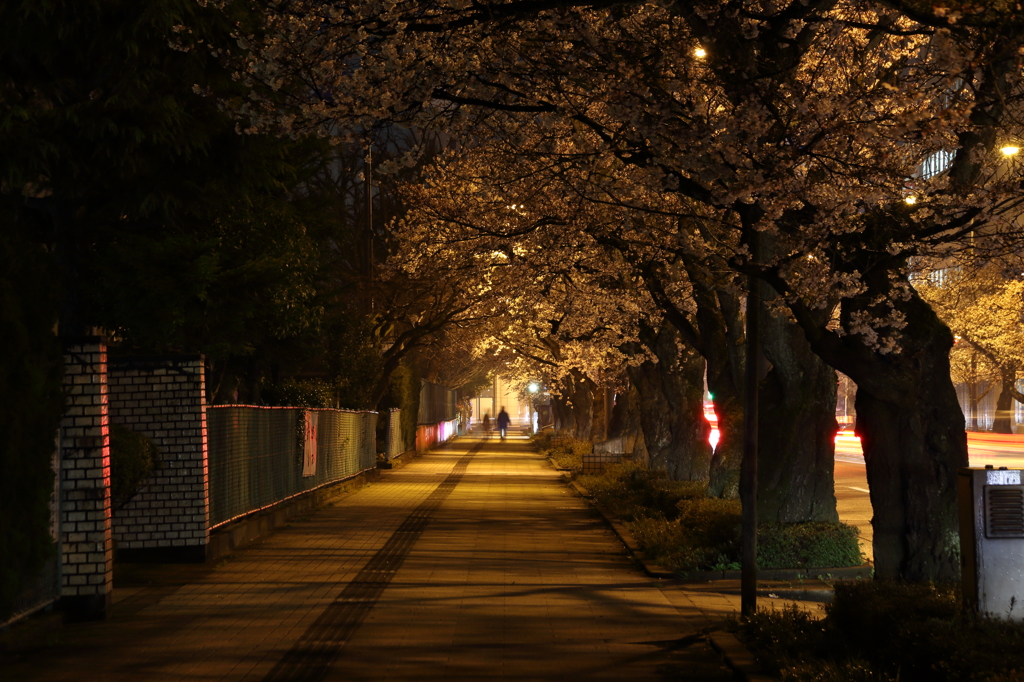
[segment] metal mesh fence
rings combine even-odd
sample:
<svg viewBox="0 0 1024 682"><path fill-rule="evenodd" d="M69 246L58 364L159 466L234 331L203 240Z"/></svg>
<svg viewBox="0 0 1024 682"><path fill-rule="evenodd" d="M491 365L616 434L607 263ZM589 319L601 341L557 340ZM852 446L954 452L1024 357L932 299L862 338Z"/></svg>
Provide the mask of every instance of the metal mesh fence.
<svg viewBox="0 0 1024 682"><path fill-rule="evenodd" d="M207 411L209 462L210 523L211 528L253 511L258 510L295 495L356 474L376 466L375 439L376 413L324 409L274 408L243 406L210 406Z"/></svg>
<svg viewBox="0 0 1024 682"><path fill-rule="evenodd" d="M0 613L0 628L1 628L53 603L60 598L61 588L61 572L59 553L55 551L55 555L46 561L42 569L23 585L21 592L14 599L9 612L5 614Z"/></svg>
<svg viewBox="0 0 1024 682"><path fill-rule="evenodd" d="M456 392L441 385L421 380L421 386L418 419L418 424L434 424L455 419L457 415Z"/></svg>

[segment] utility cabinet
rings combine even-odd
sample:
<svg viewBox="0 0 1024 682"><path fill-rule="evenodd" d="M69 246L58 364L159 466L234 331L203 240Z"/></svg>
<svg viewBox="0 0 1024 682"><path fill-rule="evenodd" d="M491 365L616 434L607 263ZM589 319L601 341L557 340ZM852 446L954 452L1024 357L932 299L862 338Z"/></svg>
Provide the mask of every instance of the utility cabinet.
<svg viewBox="0 0 1024 682"><path fill-rule="evenodd" d="M959 515L963 593L966 606L986 616L1024 622L1024 487L1020 470L988 466L984 468L962 468L958 473Z"/></svg>

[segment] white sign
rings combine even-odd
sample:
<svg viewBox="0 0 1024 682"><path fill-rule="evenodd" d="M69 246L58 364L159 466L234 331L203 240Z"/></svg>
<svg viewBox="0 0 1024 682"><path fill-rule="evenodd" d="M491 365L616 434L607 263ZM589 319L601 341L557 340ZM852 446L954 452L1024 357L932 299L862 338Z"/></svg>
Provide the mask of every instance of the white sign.
<svg viewBox="0 0 1024 682"><path fill-rule="evenodd" d="M309 477L316 475L317 461L317 445L318 413L311 411L304 411L304 436L303 459L303 477Z"/></svg>
<svg viewBox="0 0 1024 682"><path fill-rule="evenodd" d="M986 483L989 485L1021 485L1021 470L986 470Z"/></svg>

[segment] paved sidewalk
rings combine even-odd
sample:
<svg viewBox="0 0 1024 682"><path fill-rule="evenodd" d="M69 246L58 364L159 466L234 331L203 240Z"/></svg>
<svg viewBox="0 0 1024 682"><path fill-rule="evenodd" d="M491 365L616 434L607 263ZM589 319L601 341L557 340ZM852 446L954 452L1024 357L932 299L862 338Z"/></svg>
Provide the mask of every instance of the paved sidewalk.
<svg viewBox="0 0 1024 682"><path fill-rule="evenodd" d="M733 598L664 584L646 577L633 565L610 530L523 439L505 441L464 439L388 473L379 481L275 533L217 569L180 568L180 585L115 590L115 613L108 622L68 626L15 661L0 659L0 678L7 680L104 680L110 682L160 680L545 680L731 680L732 675L697 633L737 608Z"/></svg>

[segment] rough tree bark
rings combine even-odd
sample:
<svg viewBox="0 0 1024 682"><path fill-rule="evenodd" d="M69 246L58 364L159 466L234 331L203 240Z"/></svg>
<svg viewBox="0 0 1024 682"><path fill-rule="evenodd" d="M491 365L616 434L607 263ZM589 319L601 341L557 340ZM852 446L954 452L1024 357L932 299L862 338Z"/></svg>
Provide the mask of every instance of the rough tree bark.
<svg viewBox="0 0 1024 682"><path fill-rule="evenodd" d="M575 418L571 407L568 405L566 397L561 395L553 395L551 400L554 422L554 427L556 432L570 431L575 432Z"/></svg>
<svg viewBox="0 0 1024 682"><path fill-rule="evenodd" d="M708 491L711 496L735 500L739 495L739 478L743 447L743 422L744 408L742 384L744 373L744 347L743 317L740 302L732 291L716 285L706 267L690 262L687 269L693 292L699 343L694 345L707 362L707 383L718 419L720 437L711 460Z"/></svg>
<svg viewBox="0 0 1024 682"><path fill-rule="evenodd" d="M805 338L802 329L779 313L765 309L762 313L762 351L772 366L760 385L758 495L758 517L761 522L791 523L813 521L838 521L834 488L834 438L838 428L835 417L837 390L836 371L815 355Z"/></svg>
<svg viewBox="0 0 1024 682"><path fill-rule="evenodd" d="M594 382L576 369L570 371L572 377L570 399L575 419L575 437L582 440L591 440L593 434Z"/></svg>
<svg viewBox="0 0 1024 682"><path fill-rule="evenodd" d="M954 336L912 288L906 295L892 298L893 306L906 317L898 349L886 352L867 346L860 336L841 336L818 323L810 311L796 303L792 306L816 354L857 382L857 429L862 441L873 510L875 573L877 578L917 581L956 581L960 574L956 483L957 469L968 464L964 417L951 380L948 355ZM860 296L842 301L841 315L845 324L854 313L882 314L875 306L879 295L885 296L902 264L882 263L865 275L866 291Z"/></svg>
<svg viewBox="0 0 1024 682"><path fill-rule="evenodd" d="M655 363L649 361L627 369L632 385L636 387L640 422L648 455L649 468L666 471L674 480L709 481L712 452L708 439L710 427L703 414L703 391L704 359L696 351L683 345L679 332L665 322L658 330L645 329L644 341L655 353L659 361Z"/></svg>
<svg viewBox="0 0 1024 682"><path fill-rule="evenodd" d="M569 375L561 380L561 395L552 397L552 403L555 419L555 427L557 431L569 432L576 438L584 440L590 440L593 427L593 398L594 382L582 373L576 370L571 370Z"/></svg>
<svg viewBox="0 0 1024 682"><path fill-rule="evenodd" d="M994 433L1007 434L1013 433L1013 407L1017 368L1013 367L1001 367L1000 376L1001 390L996 401L996 411L992 429Z"/></svg>

